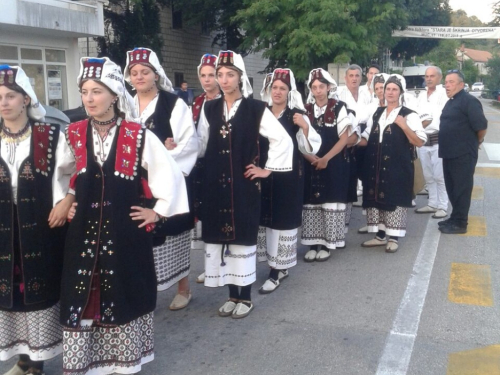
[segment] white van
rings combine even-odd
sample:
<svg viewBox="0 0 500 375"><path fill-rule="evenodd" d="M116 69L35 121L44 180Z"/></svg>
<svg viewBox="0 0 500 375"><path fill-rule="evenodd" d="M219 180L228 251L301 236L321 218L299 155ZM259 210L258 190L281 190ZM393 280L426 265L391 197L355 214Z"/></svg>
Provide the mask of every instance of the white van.
<svg viewBox="0 0 500 375"><path fill-rule="evenodd" d="M420 65L409 67L405 67L402 74L406 81L406 85L407 91L417 97L423 89L424 91L426 86L425 79L425 72L428 67L422 64L418 64Z"/></svg>

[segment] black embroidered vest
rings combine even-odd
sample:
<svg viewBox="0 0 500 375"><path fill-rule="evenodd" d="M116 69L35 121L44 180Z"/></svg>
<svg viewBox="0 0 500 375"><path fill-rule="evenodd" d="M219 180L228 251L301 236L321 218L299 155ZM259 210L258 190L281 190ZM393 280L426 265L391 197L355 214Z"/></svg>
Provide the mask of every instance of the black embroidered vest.
<svg viewBox="0 0 500 375"><path fill-rule="evenodd" d="M350 160L347 154L347 147L343 150L333 157L328 163L326 169L318 170L309 163L304 163L305 175L304 204L310 204L337 203L346 203L348 199L350 168ZM328 153L335 145L339 140L337 125L337 119L342 108L346 106L344 102L329 99L325 113L317 119L314 114L314 106L311 104L306 105L306 113L313 127L321 137L322 143L317 155L318 157L322 157Z"/></svg>
<svg viewBox="0 0 500 375"><path fill-rule="evenodd" d="M363 169L363 208L372 207L392 211L398 206L405 207L411 207L412 194L414 177L414 169L413 162L414 148L401 128L394 123L387 126L384 131L382 141L380 143L380 129L379 120L386 107L379 107L373 116L373 124L366 148ZM414 111L403 106L398 114L405 117Z"/></svg>
<svg viewBox="0 0 500 375"><path fill-rule="evenodd" d="M69 125L66 135L77 159L76 200L78 204L75 216L70 224L66 241L63 274L61 300L61 324L72 329L78 326L89 299L93 273L98 272L100 284L100 323L108 325L122 325L154 310L156 303L156 284L151 235L143 228L138 228L139 222L130 218L131 206L143 206L141 176L141 158L146 133L140 125L123 121L117 131L108 158L101 167L94 158L92 130L86 121Z"/></svg>
<svg viewBox="0 0 500 375"><path fill-rule="evenodd" d="M203 223L202 238L207 243L223 244L256 245L260 213L260 183L259 179L252 180L246 179L244 175L247 165L254 164L258 165L259 151L259 132L260 124L265 108L264 102L243 98L235 115L229 122L223 120L224 107L224 99L220 98L205 103L204 109L207 120L210 125L209 139L205 155L205 162L202 179L203 195L203 202L202 209Z"/></svg>
<svg viewBox="0 0 500 375"><path fill-rule="evenodd" d="M31 306L38 304L36 309L46 308L59 300L64 228L49 229L48 218L53 206L52 180L55 162L55 151L57 147L60 131L57 125L38 123L31 123L32 129L30 155L22 162L18 177L17 204L17 213L19 233L14 233L14 211L15 207L12 198L11 178L7 163L0 157L0 308L8 310L13 308L13 299L14 287L19 289L20 285L14 285L14 236L18 236L20 245L19 258L17 264L21 271L21 282L24 286L23 299L24 306L21 310L29 311Z"/></svg>

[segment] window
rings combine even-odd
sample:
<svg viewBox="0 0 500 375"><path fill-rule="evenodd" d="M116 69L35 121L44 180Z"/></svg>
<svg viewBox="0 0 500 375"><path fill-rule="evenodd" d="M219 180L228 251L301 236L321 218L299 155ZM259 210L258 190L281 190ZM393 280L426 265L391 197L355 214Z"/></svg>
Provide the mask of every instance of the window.
<svg viewBox="0 0 500 375"><path fill-rule="evenodd" d="M173 3L172 5L172 28L175 29L182 29L182 10L177 10L175 9Z"/></svg>
<svg viewBox="0 0 500 375"><path fill-rule="evenodd" d="M15 46L1 46L0 44L0 57L4 60L18 60L18 48Z"/></svg>
<svg viewBox="0 0 500 375"><path fill-rule="evenodd" d="M175 72L174 75L174 86L176 87L180 87L182 82L184 81L184 74L180 72Z"/></svg>
<svg viewBox="0 0 500 375"><path fill-rule="evenodd" d="M26 60L37 60L41 61L42 59L42 51L41 49L37 49L21 48L21 59Z"/></svg>
<svg viewBox="0 0 500 375"><path fill-rule="evenodd" d="M66 51L64 50L37 48L22 46L16 46L0 45L0 52L1 64L16 65L21 66L27 75L38 99L42 104L47 105L63 110L67 109L68 97L66 61Z"/></svg>

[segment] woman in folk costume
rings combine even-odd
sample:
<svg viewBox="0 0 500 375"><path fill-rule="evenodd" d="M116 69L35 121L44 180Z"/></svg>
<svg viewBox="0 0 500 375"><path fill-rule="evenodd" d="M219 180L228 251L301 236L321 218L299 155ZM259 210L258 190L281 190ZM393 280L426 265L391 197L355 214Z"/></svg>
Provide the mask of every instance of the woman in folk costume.
<svg viewBox="0 0 500 375"><path fill-rule="evenodd" d="M0 361L5 361L16 355L20 355L19 361L5 375L42 374L44 361L62 353L62 327L59 322L59 304L61 273L65 228L61 228L64 224L74 198L71 194L67 195L70 178L75 169L74 159L59 126L41 122L45 115L45 110L38 101L28 78L23 70L16 66L0 65L0 227Z"/></svg>
<svg viewBox="0 0 500 375"><path fill-rule="evenodd" d="M385 105L384 88L385 82L389 76L388 74L384 73L379 73L374 76L371 82L370 91L374 93L374 97L371 102L369 111L370 113L370 118L374 113L379 107L384 107ZM358 233L363 234L368 233L368 224L358 229ZM362 170L359 173L360 180L363 176ZM364 208L362 211L364 216L366 216L366 211ZM360 168L363 169L362 164ZM363 151L363 155L365 154Z"/></svg>
<svg viewBox="0 0 500 375"><path fill-rule="evenodd" d="M153 360L153 312L156 306L157 292L151 234L147 232L161 219L188 212L189 208L184 177L179 168L162 143L152 132L141 125L124 118L124 113L133 113L133 100L127 92L120 67L107 58L82 58L77 82L89 119L70 124L66 131L66 138L76 158L77 173L72 183L76 192L76 212L69 227L65 248L61 300L61 322L64 326L63 339L63 362L64 374L92 375L118 373L130 374L139 372L143 364ZM145 208L145 198L156 197L154 209Z"/></svg>
<svg viewBox="0 0 500 375"><path fill-rule="evenodd" d="M200 64L197 69L199 80L204 92L195 98L192 110L193 114L193 121L197 129L200 115L203 110L205 102L221 97L221 92L218 84L216 80L216 74L215 67L217 56L209 54L202 55ZM201 177L203 165L203 158L198 159L192 172L193 192L195 223L192 233L192 249L204 249L204 244L201 236L202 232L201 209ZM204 283L205 277L204 272L196 278L196 283Z"/></svg>
<svg viewBox="0 0 500 375"><path fill-rule="evenodd" d="M317 132L310 126L309 118L305 115L305 110L300 93L297 91L293 72L288 69L276 69L273 73L269 84L270 90L270 110L287 132L294 143L293 170L289 172L273 174L261 181L262 190L261 195L261 216L257 249L257 256L259 261L267 261L271 269L267 280L259 290L261 294L271 293L280 285L280 281L288 276L288 269L296 265L297 261L297 232L302 223L302 212L304 188L304 159L302 154L315 155L321 146L321 139ZM260 144L260 162L262 166L266 164L269 145L268 141L262 137Z"/></svg>
<svg viewBox="0 0 500 375"><path fill-rule="evenodd" d="M302 244L311 246L305 257L305 262L320 261L326 261L330 256L330 250L345 247L345 231L346 211L350 181L350 169L347 151L348 138L352 135L354 131L345 103L335 98L336 83L326 70L319 68L311 71L307 83L310 91L306 110L313 127L321 137L322 142L320 150L313 156L304 155L309 162L305 164L305 188L303 214Z"/></svg>
<svg viewBox="0 0 500 375"><path fill-rule="evenodd" d="M406 233L407 209L412 203L414 172L413 161L415 157L415 147L421 147L425 142L427 138L420 119L417 113L403 105L402 100L406 85L403 76L395 74L388 77L384 85L384 94L386 105L378 108L369 120L360 145L366 145L366 153L363 170L364 175L363 184L363 206L367 211L367 223L369 232L376 233L376 238L363 242L362 247L386 246L386 252L393 253L398 250L398 237L404 237Z"/></svg>
<svg viewBox="0 0 500 375"><path fill-rule="evenodd" d="M283 172L292 170L293 150L293 143L286 131L267 108L265 103L247 97L253 92L246 73L242 57L232 51L220 51L216 67L218 82L224 94L222 98L216 99L206 103L198 125L198 130L200 145L200 157L205 156L205 163L203 173L203 231L202 236L205 244L205 285L211 287L229 285L229 300L219 308L219 315L225 317L242 318L247 316L253 308L251 300L251 285L256 279L256 248L259 224L260 206L260 178L267 178L272 171ZM258 168L259 148L259 134L270 140L268 159L265 169Z"/></svg>
<svg viewBox="0 0 500 375"><path fill-rule="evenodd" d="M183 100L174 94L171 83L167 77L155 53L148 48L137 48L127 52L127 62L124 74L125 80L133 86L137 93L134 98L135 110L138 116L135 121L145 126L155 134L165 146L170 154L176 162L186 178L186 184L190 201L191 212L157 224L154 231L154 251L158 290L162 292L178 282L178 292L169 307L172 310L178 310L187 306L192 297L188 277L190 269L191 230L194 226L194 218L192 212L191 181L188 177L196 162L198 150L196 134L190 110Z"/></svg>

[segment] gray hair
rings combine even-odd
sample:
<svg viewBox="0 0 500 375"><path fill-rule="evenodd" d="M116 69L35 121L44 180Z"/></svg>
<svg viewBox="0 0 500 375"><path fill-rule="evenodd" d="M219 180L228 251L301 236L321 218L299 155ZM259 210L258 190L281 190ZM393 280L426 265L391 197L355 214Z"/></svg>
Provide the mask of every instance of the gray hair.
<svg viewBox="0 0 500 375"><path fill-rule="evenodd" d="M349 65L346 71L346 75L347 75L348 71L353 70L358 70L361 76L362 74L362 69L359 65L355 64L350 64L352 65Z"/></svg>
<svg viewBox="0 0 500 375"><path fill-rule="evenodd" d="M442 75L442 71L439 67L435 66L429 66L426 68L426 72L427 74L427 70L431 68L435 69L438 74L438 75L442 77L443 73Z"/></svg>

